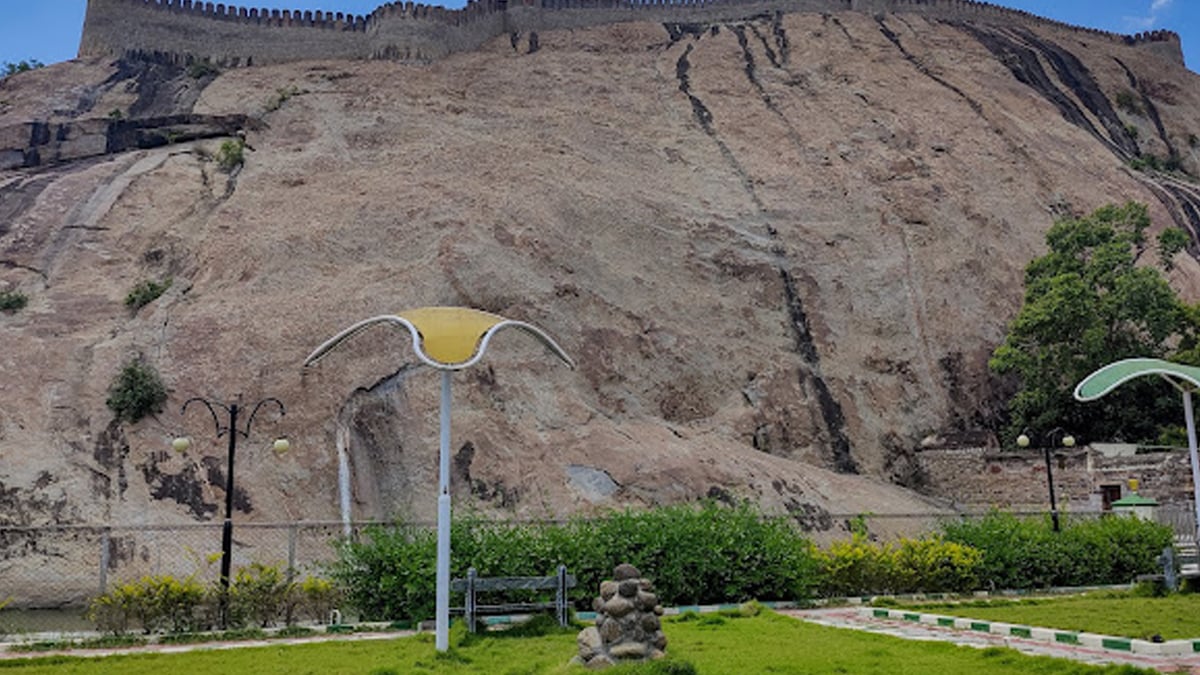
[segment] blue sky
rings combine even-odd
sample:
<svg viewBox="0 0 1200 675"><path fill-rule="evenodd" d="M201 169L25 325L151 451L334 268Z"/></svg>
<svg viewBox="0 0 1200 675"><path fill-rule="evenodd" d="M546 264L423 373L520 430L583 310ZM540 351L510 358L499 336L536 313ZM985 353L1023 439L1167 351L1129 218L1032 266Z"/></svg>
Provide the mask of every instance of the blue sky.
<svg viewBox="0 0 1200 675"><path fill-rule="evenodd" d="M1132 33L1155 29L1171 29L1182 36L1186 62L1193 71L1200 72L1200 0L991 0L996 4L1024 10L1064 22L1121 33ZM0 0L0 63L36 59L48 64L73 58L77 49L87 0ZM287 9L321 9L366 15L384 0L233 0L226 3L242 6ZM440 2L431 3L461 8L463 0Z"/></svg>

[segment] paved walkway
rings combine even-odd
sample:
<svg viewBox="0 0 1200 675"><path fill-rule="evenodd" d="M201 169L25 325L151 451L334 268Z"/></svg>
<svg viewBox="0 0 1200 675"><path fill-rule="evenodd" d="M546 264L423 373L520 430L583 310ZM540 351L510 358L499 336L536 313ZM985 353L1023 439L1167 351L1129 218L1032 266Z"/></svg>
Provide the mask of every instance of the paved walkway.
<svg viewBox="0 0 1200 675"><path fill-rule="evenodd" d="M1113 664L1125 664L1167 672L1200 675L1200 654L1185 656L1156 656L1124 653L1110 650L1044 642L1030 639L929 625L915 622L864 616L857 607L800 610L781 608L780 613L814 623L833 627L866 631L914 640L941 641L980 648L992 646L1011 648L1026 654L1059 657L1096 665Z"/></svg>
<svg viewBox="0 0 1200 675"><path fill-rule="evenodd" d="M80 648L64 650L32 651L13 651L0 648L0 661L16 659L40 658L48 656L103 657L121 654L137 654L142 653L169 654L196 651L237 649L241 648L306 644L315 642L380 640L393 639L414 635L416 631L389 631L377 633L320 634L301 637L227 641L217 641L181 644L153 644L122 647L88 649Z"/></svg>

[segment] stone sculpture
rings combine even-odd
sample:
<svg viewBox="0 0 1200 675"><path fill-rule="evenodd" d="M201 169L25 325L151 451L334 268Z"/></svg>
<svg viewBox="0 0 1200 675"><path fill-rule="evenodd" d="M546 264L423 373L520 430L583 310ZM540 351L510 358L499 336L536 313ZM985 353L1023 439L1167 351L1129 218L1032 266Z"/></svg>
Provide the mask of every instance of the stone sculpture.
<svg viewBox="0 0 1200 675"><path fill-rule="evenodd" d="M603 668L623 662L663 658L667 640L661 629L660 617L663 611L648 579L644 579L636 568L628 564L620 564L614 570L612 579L600 583L600 596L594 599L593 606L597 614L595 625L580 632L577 638L578 654L572 661L593 668Z"/></svg>

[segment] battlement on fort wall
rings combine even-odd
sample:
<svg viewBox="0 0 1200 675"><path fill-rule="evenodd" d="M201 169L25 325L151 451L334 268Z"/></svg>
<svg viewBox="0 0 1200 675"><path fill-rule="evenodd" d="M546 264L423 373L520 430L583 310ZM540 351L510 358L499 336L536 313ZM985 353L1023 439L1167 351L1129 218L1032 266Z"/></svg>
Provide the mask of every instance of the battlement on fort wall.
<svg viewBox="0 0 1200 675"><path fill-rule="evenodd" d="M413 2L387 2L365 16L329 11L269 10L190 0L89 0L79 52L80 57L148 58L179 63L206 60L226 66L257 65L319 59L390 59L430 61L452 53L474 49L496 36L514 33L595 26L628 21L701 22L731 21L767 13L828 12L913 13L936 19L1016 26L1043 25L1146 49L1183 65L1180 37L1169 30L1123 35L1058 22L1026 12L974 0L472 0L459 11Z"/></svg>

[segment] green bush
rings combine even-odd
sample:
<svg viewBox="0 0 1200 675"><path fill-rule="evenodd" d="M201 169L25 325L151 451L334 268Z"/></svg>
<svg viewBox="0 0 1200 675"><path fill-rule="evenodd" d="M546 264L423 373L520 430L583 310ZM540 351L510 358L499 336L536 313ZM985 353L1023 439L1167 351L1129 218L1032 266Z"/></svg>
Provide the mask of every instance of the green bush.
<svg viewBox="0 0 1200 675"><path fill-rule="evenodd" d="M206 597L204 588L191 577L181 580L165 576L148 576L136 581L119 585L112 590L92 600L85 615L96 624L99 631L112 634L124 634L135 622L146 633L162 632L179 633L197 630L201 621L199 611Z"/></svg>
<svg viewBox="0 0 1200 675"><path fill-rule="evenodd" d="M972 547L938 538L907 539L885 544L874 543L856 535L850 542L836 542L820 553L822 594L828 597L840 597L873 594L931 592L965 592L976 589L978 582L978 572L983 560L983 553Z"/></svg>
<svg viewBox="0 0 1200 675"><path fill-rule="evenodd" d="M18 291L0 291L0 311L4 311L14 313L27 305L27 296Z"/></svg>
<svg viewBox="0 0 1200 675"><path fill-rule="evenodd" d="M1115 101L1118 107L1128 113L1138 115L1143 114L1143 110L1138 97L1131 91L1126 89L1117 93Z"/></svg>
<svg viewBox="0 0 1200 675"><path fill-rule="evenodd" d="M135 312L159 297L169 289L174 281L170 277L160 282L146 280L139 282L125 297L124 304Z"/></svg>
<svg viewBox="0 0 1200 675"><path fill-rule="evenodd" d="M312 607L335 601L340 591L328 580L311 578L299 583L290 581L282 567L256 563L236 571L227 592L218 582L206 587L191 577L180 580L170 576L148 576L133 582L118 585L89 603L86 616L103 633L121 635L137 627L147 633L164 632L178 636L196 631L220 628L220 611L223 599L227 601L226 639L238 636L261 636L261 627L281 623L291 626L298 607L307 601ZM187 637L179 637L179 641L189 641ZM326 610L320 618L329 617Z"/></svg>
<svg viewBox="0 0 1200 675"><path fill-rule="evenodd" d="M320 622L327 622L332 612L343 600L342 589L329 579L318 577L309 577L298 583L296 590L299 596L299 607L304 616L313 621Z"/></svg>
<svg viewBox="0 0 1200 675"><path fill-rule="evenodd" d="M245 142L239 139L231 139L223 142L219 148L215 156L219 169L227 173L231 172L236 168L244 164L244 154Z"/></svg>
<svg viewBox="0 0 1200 675"><path fill-rule="evenodd" d="M1019 518L1011 514L993 512L978 520L947 523L943 527L946 539L979 549L984 555L979 577L985 586L995 589L1017 589L1128 583L1139 574L1155 572L1157 566L1156 559L1163 549L1171 544L1173 535L1169 527L1133 518L1113 516L1079 521L1064 515L1061 532L1054 532L1048 517Z"/></svg>
<svg viewBox="0 0 1200 675"><path fill-rule="evenodd" d="M26 72L44 67L43 63L35 59L23 60L17 62L4 62L0 69L0 79L19 73Z"/></svg>
<svg viewBox="0 0 1200 675"><path fill-rule="evenodd" d="M1171 156L1166 158L1161 158L1155 155L1147 153L1144 153L1129 160L1129 167L1135 170L1146 172L1155 172L1159 171L1168 172L1173 172L1178 171L1182 168L1178 157Z"/></svg>
<svg viewBox="0 0 1200 675"><path fill-rule="evenodd" d="M195 79L200 79L211 76L215 77L220 74L220 69L208 59L194 61L188 65L188 72L189 76Z"/></svg>
<svg viewBox="0 0 1200 675"><path fill-rule="evenodd" d="M115 414L117 419L133 423L148 415L160 412L167 398L166 388L156 370L150 365L137 360L128 361L110 387L106 404Z"/></svg>
<svg viewBox="0 0 1200 675"><path fill-rule="evenodd" d="M548 576L562 563L579 580L570 597L577 607L589 607L601 581L609 578L617 563L630 563L651 579L662 604L696 604L758 599L805 599L815 590L817 566L813 546L785 521L766 519L748 505L730 508L709 502L699 507L683 505L644 511L621 511L593 520L576 519L564 524L530 525L488 523L470 519L456 520L451 527L452 577L463 577L472 565L480 576ZM424 619L433 615L436 534L426 529L403 526L369 529L361 540L342 543L332 575L346 590L348 602L369 619Z"/></svg>
<svg viewBox="0 0 1200 675"><path fill-rule="evenodd" d="M307 90L303 90L292 84L290 87L282 88L278 88L274 96L268 101L264 107L265 112L273 112L279 110L286 101L293 97L304 93L308 93Z"/></svg>
<svg viewBox="0 0 1200 675"><path fill-rule="evenodd" d="M231 580L229 591L229 627L242 627L251 623L260 627L267 627L281 619L287 626L293 623L294 611L299 599L295 583L288 579L286 574L280 567L255 563L239 569Z"/></svg>

